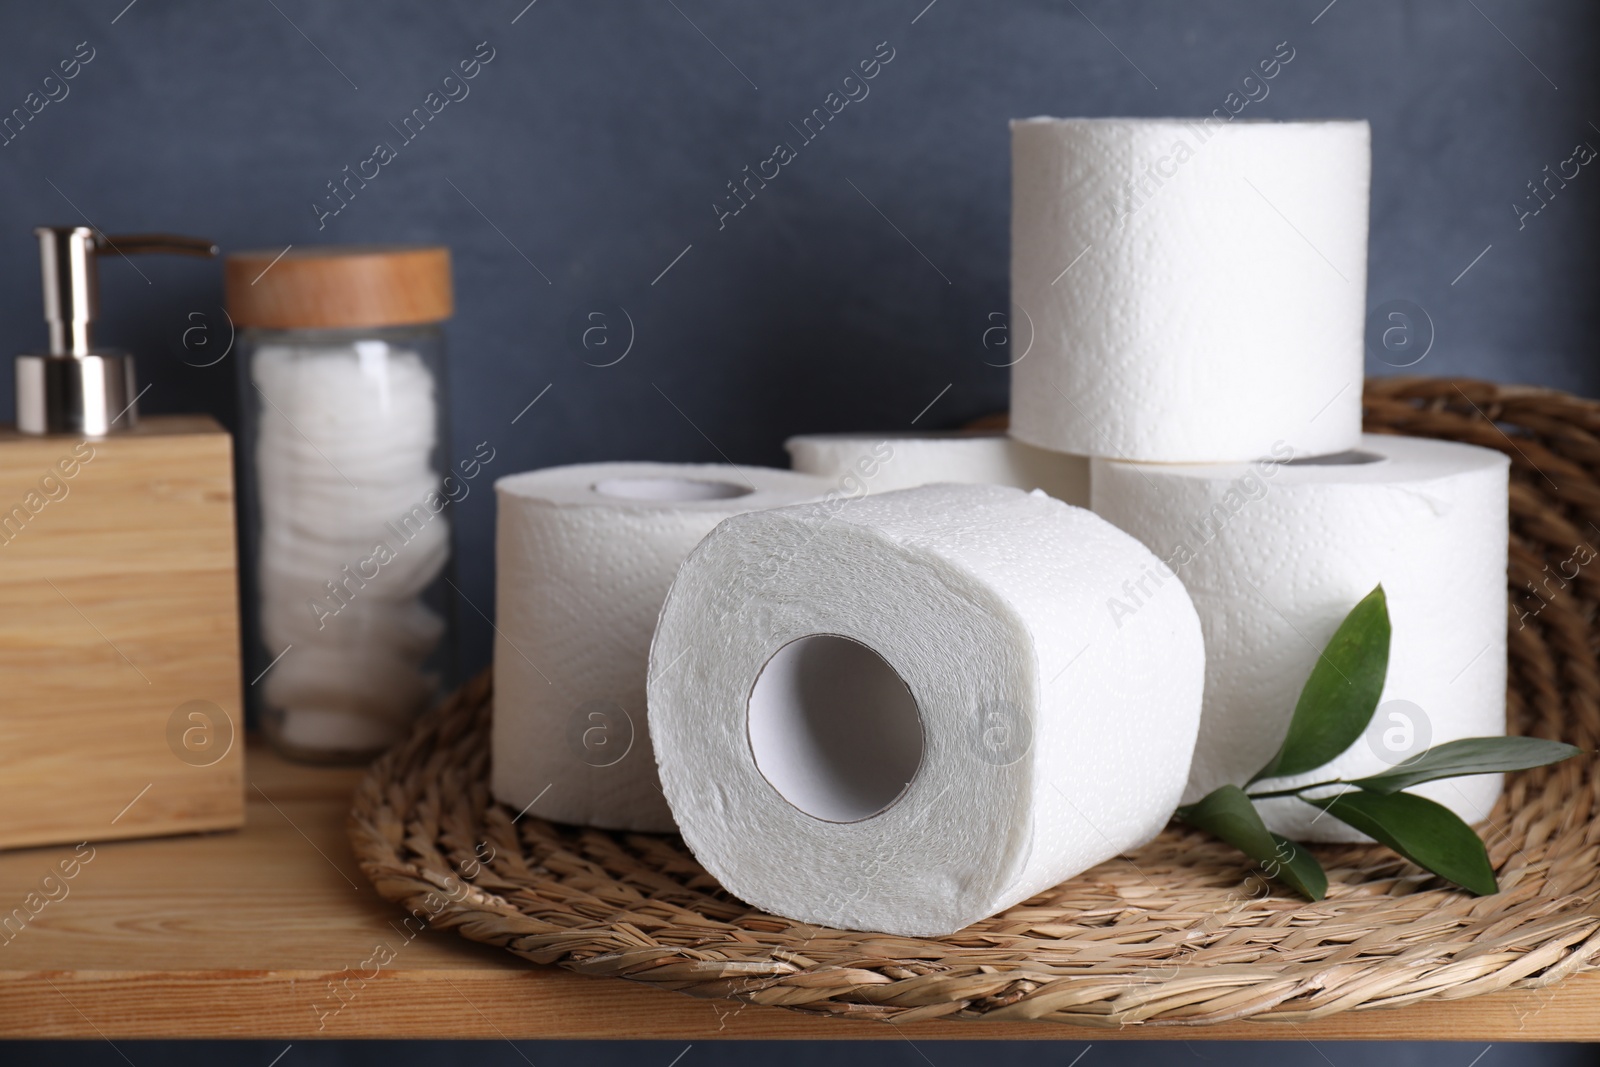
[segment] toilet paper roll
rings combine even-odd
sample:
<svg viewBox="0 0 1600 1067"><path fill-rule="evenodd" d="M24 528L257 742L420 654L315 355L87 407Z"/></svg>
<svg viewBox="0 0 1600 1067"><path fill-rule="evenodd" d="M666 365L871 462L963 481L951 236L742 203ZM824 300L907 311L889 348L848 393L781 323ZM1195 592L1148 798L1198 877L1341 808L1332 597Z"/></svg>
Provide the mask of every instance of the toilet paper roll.
<svg viewBox="0 0 1600 1067"><path fill-rule="evenodd" d="M1303 455L1353 448L1360 433L1371 133L1367 122L1270 122L1036 118L1013 122L1012 332L1032 329L1032 348L1012 368L1012 436L1057 451L1131 460L1177 462L1253 460L1282 440Z"/></svg>
<svg viewBox="0 0 1600 1067"><path fill-rule="evenodd" d="M1225 782L1242 784L1268 761L1283 739L1297 698L1319 654L1347 613L1380 582L1385 590L1393 630L1387 678L1378 709L1365 736L1325 770L1261 785L1265 789L1374 774L1437 744L1463 737L1501 735L1505 729L1508 508L1508 459L1498 451L1438 440L1368 435L1354 453L1281 463L1287 454L1253 464L1165 466L1095 461L1092 474L1094 511L1143 541L1175 571L1193 598L1205 632L1208 660L1204 716L1185 800L1189 803ZM1300 840L1366 840L1360 834L1290 797L1259 805L1271 829ZM1502 786L1498 775L1433 782L1415 789L1473 822L1486 818ZM1140 610L1138 583L1119 593L1119 612Z"/></svg>
<svg viewBox="0 0 1600 1067"><path fill-rule="evenodd" d="M828 478L848 494L876 493L937 483L993 484L1031 490L1037 488L1066 503L1088 507L1088 458L1039 450L1000 433L955 431L942 433L824 434L793 436L784 443L795 470Z"/></svg>
<svg viewBox="0 0 1600 1067"><path fill-rule="evenodd" d="M754 467L644 463L601 463L550 468L501 478L496 483L498 507L496 545L497 587L491 789L499 801L544 818L613 829L669 832L674 825L659 786L648 737L645 709L648 652L658 613L679 563L720 520L740 512L818 498L828 491L827 482L794 472Z"/></svg>
<svg viewBox="0 0 1600 1067"><path fill-rule="evenodd" d="M762 909L803 921L912 936L943 935L999 911L1157 834L1178 802L1198 722L1204 655L1196 616L1179 582L1167 581L1137 616L1116 626L1105 605L1122 580L1157 563L1142 545L1086 511L1036 493L992 486L938 485L738 516L719 525L684 562L663 609L651 654L650 721L664 789L685 840L703 865L733 894Z"/></svg>

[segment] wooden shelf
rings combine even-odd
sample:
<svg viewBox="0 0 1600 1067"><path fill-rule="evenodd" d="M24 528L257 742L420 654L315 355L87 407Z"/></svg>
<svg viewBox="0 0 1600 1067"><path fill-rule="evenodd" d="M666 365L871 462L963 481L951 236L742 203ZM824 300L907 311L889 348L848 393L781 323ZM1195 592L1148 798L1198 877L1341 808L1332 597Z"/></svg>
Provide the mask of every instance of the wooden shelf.
<svg viewBox="0 0 1600 1067"><path fill-rule="evenodd" d="M400 911L380 899L361 876L344 836L347 805L359 771L294 766L254 744L247 755L247 817L243 831L101 844L71 880L47 887L59 898L39 906L42 881L73 848L36 848L0 854L0 919L36 893L37 916L0 936L0 1037L263 1037L656 1038L694 1041L712 1038L1007 1038L1107 1040L1111 1038L1553 1040L1600 1040L1600 974L1579 975L1549 989L1338 1015L1313 1023L1240 1023L1202 1028L1079 1029L1053 1024L929 1022L897 1028L874 1022L804 1016L783 1010L699 1000L625 981L580 976L557 968L535 966L447 931L427 930L408 943L399 925ZM369 962L380 943L392 949L394 958L379 968ZM329 983L349 977L343 1003L330 992Z"/></svg>

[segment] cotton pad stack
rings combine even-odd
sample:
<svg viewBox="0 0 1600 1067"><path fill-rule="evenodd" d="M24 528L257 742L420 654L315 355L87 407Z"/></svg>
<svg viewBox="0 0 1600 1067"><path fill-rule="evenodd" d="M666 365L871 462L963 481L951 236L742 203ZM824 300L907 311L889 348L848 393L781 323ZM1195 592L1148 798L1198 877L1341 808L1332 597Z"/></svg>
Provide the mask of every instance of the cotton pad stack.
<svg viewBox="0 0 1600 1067"><path fill-rule="evenodd" d="M1134 575L1103 607L1120 621L1136 617L1157 583L1177 574L1194 598L1208 650L1205 708L1186 801L1228 782L1244 784L1274 753L1315 659L1349 609L1382 582L1394 628L1387 683L1369 734L1322 772L1278 787L1375 772L1443 740L1504 733L1507 462L1499 453L1447 442L1360 437L1370 143L1367 123L1032 119L1013 123L1012 318L1035 324L1034 349L1012 369L1012 435L1041 448L1091 455L1092 507L1151 548L1162 561L1150 574ZM1261 804L1269 828L1301 840L1357 840L1360 835L1296 799ZM1419 790L1471 821L1484 819L1501 786L1497 775L1436 782Z"/></svg>
<svg viewBox="0 0 1600 1067"><path fill-rule="evenodd" d="M496 798L514 809L549 819L615 829L670 832L675 826L659 785L647 730L646 703L647 659L657 617L679 563L718 522L740 512L820 498L829 490L826 481L787 471L753 467L643 463L604 463L549 468L497 480L495 702L492 730L492 787ZM661 664L668 678L684 665Z"/></svg>
<svg viewBox="0 0 1600 1067"><path fill-rule="evenodd" d="M738 515L718 526L684 562L661 614L651 655L650 726L667 799L694 854L728 890L754 905L804 921L913 936L948 934L1151 838L1165 824L1182 791L1199 717L1204 652L1194 610L1179 583L1169 580L1135 617L1114 623L1103 608L1125 577L1158 565L1143 545L1092 514L1037 493L989 486L939 485Z"/></svg>
<svg viewBox="0 0 1600 1067"><path fill-rule="evenodd" d="M1056 454L1028 446L1002 433L960 432L939 433L823 434L794 436L785 443L795 470L828 478L846 497L942 482L1009 486L1026 490L1040 489L1059 500L1086 508L1089 501L1089 469L1086 457Z"/></svg>
<svg viewBox="0 0 1600 1067"><path fill-rule="evenodd" d="M443 620L419 598L443 569L449 550L449 521L423 507L440 482L430 462L437 438L434 378L416 352L382 345L361 353L338 347L316 350L264 344L254 355L253 376L266 399L255 444L261 520L259 569L263 641L270 649L291 649L261 680L268 703L284 710L280 736L291 745L312 749L378 750L403 736L416 712L432 698L437 681L418 666L439 643ZM355 570L379 542L389 547L379 581L366 581ZM380 391L386 403L351 403Z"/></svg>

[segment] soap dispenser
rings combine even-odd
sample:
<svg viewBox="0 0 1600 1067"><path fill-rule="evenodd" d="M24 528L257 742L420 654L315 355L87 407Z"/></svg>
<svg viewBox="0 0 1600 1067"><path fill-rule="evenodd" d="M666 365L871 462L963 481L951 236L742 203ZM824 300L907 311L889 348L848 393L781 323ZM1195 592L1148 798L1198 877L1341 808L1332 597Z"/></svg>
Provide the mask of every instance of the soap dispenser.
<svg viewBox="0 0 1600 1067"><path fill-rule="evenodd" d="M129 353L94 347L91 330L98 311L98 256L107 253L122 255L157 252L215 257L218 248L208 240L160 234L143 234L109 238L88 227L36 227L39 244L45 318L50 332L48 353L20 355L16 361L17 430L29 434L78 434L100 437L120 429L131 429L137 422L134 365Z"/></svg>
<svg viewBox="0 0 1600 1067"><path fill-rule="evenodd" d="M88 227L40 227L39 244L48 348L16 359L16 426L0 426L0 678L0 835L0 848L237 827L243 823L241 690L231 438L207 415L139 418L133 356L94 344L100 257L158 252L214 256L211 241L161 235L105 236Z"/></svg>

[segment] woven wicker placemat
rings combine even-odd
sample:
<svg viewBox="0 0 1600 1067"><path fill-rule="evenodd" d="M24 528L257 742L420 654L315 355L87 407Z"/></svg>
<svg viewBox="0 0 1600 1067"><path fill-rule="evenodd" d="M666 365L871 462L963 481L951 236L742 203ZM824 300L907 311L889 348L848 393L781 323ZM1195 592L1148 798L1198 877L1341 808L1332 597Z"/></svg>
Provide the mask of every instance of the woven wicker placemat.
<svg viewBox="0 0 1600 1067"><path fill-rule="evenodd" d="M1250 1017L1297 1021L1348 1010L1544 985L1593 964L1600 951L1600 800L1593 757L1513 775L1483 832L1503 891L1481 899L1454 890L1380 846L1317 846L1331 883L1326 900L1312 904L1250 874L1240 853L1176 824L1148 844L948 938L918 939L824 929L755 911L722 891L675 836L612 833L554 825L497 805L487 790L490 685L485 674L420 721L412 738L374 763L355 798L349 833L362 867L382 895L443 926L542 964L645 982L699 996L903 1022L933 1017L1052 1020L1094 1026L1201 1024ZM1461 440L1506 452L1512 459L1509 713L1513 732L1570 741L1593 753L1600 739L1600 682L1594 642L1600 566L1566 565L1580 546L1600 545L1600 404L1551 391L1448 379L1381 379L1366 383L1368 430Z"/></svg>

